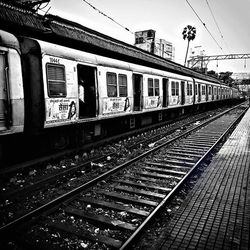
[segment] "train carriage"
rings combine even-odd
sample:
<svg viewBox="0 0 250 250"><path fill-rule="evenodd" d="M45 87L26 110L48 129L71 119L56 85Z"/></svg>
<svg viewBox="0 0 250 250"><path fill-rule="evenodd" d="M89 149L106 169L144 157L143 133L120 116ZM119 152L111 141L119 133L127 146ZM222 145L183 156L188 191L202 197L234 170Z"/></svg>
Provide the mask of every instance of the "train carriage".
<svg viewBox="0 0 250 250"><path fill-rule="evenodd" d="M193 80L191 77L187 77L183 76L181 77L175 74L175 78L171 77L169 79L169 107L179 107L192 105L194 101L194 91Z"/></svg>
<svg viewBox="0 0 250 250"><path fill-rule="evenodd" d="M16 133L23 132L24 126L24 102L23 81L21 65L21 59L19 43L16 37L9 33L0 30L0 135Z"/></svg>
<svg viewBox="0 0 250 250"><path fill-rule="evenodd" d="M186 90L185 101L185 105L193 105L194 103L195 98L194 97L194 81L192 80L190 80L186 82Z"/></svg>
<svg viewBox="0 0 250 250"><path fill-rule="evenodd" d="M208 103L210 101L212 101L213 95L212 91L212 87L211 84L208 84L207 87L207 99Z"/></svg>
<svg viewBox="0 0 250 250"><path fill-rule="evenodd" d="M213 100L216 100L214 101L218 100L218 87L217 86L213 86Z"/></svg>
<svg viewBox="0 0 250 250"><path fill-rule="evenodd" d="M201 103L205 103L207 100L207 82L199 79L195 79L195 102L196 104Z"/></svg>
<svg viewBox="0 0 250 250"><path fill-rule="evenodd" d="M99 116L104 117L108 115L120 115L126 113L131 112L133 108L132 91L132 74L127 63L123 63L112 59L102 57L88 53L41 41L32 40L38 43L42 54L42 64L43 86L45 105L45 127L51 127L94 119Z"/></svg>
<svg viewBox="0 0 250 250"><path fill-rule="evenodd" d="M147 111L151 110L160 109L162 108L162 77L155 75L153 75L145 74L143 78L144 82L143 83L143 110Z"/></svg>
<svg viewBox="0 0 250 250"><path fill-rule="evenodd" d="M34 130L38 131L47 128L111 117L130 115L140 112L147 112L181 107L223 99L229 98L228 87L222 86L217 87L214 83L152 68L85 52L35 39L20 37L19 41L12 35L1 31L2 45L8 38L16 49L1 47L1 76L3 84L1 86L1 121L1 132L11 131L22 132L24 127L30 132ZM20 52L24 55L22 59L23 70L21 70ZM24 110L24 94L27 98ZM25 87L23 87L22 73L24 77ZM5 104L10 103L7 109ZM9 88L5 87L10 84ZM11 67L7 66L11 63Z"/></svg>
<svg viewBox="0 0 250 250"><path fill-rule="evenodd" d="M181 81L178 79L176 79L170 78L169 81L170 82L169 87L170 88L169 91L170 95L169 93L169 106L174 107L179 106L181 102L181 90L180 92Z"/></svg>
<svg viewBox="0 0 250 250"><path fill-rule="evenodd" d="M118 133L162 121L205 106L214 101L220 101L230 97L229 88L214 81L203 80L192 75L183 74L181 66L179 71L171 72L166 69L160 69L156 67L114 58L69 47L33 38L13 35L4 31L0 31L0 137L5 135L5 139L0 142L0 162L3 155L15 151L20 151L21 156L24 152L20 149L24 139L30 145L28 151L42 151L46 148L53 148L60 149L72 145L82 145L88 141L104 137L108 134ZM20 137L7 138L7 134L15 134ZM232 92L231 97L237 98L237 90Z"/></svg>
<svg viewBox="0 0 250 250"><path fill-rule="evenodd" d="M98 67L99 97L100 109L99 116L111 115L115 115L122 114L131 113L133 109L133 102L132 79L132 73L131 71L114 68L106 67Z"/></svg>

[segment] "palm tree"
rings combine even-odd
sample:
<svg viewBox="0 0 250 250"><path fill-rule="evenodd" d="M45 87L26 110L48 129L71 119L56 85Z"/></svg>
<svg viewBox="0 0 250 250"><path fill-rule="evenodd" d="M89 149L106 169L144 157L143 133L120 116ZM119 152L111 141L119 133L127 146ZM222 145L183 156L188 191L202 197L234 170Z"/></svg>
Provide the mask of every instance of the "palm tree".
<svg viewBox="0 0 250 250"><path fill-rule="evenodd" d="M190 41L195 39L196 33L196 28L190 25L186 26L188 27L185 27L182 33L184 41L187 37L188 42L187 49L186 53L184 66L186 66L187 54L188 54L189 46Z"/></svg>

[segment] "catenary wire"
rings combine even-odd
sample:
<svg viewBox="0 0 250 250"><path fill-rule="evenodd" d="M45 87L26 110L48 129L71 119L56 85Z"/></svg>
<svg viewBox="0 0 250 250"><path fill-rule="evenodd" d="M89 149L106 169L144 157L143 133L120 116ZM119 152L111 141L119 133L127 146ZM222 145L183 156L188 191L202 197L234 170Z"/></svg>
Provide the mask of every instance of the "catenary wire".
<svg viewBox="0 0 250 250"><path fill-rule="evenodd" d="M84 2L94 9L94 10L98 11L98 12L112 21L118 25L126 30L132 34L134 34L134 32L130 31L131 30L126 27L122 25L118 22L114 20L114 19L107 15L103 12L97 8L87 1L85 0L81 0Z"/></svg>
<svg viewBox="0 0 250 250"><path fill-rule="evenodd" d="M206 0L206 2L208 6L209 9L214 21L221 36L221 37L225 44L229 52L230 52L230 51L226 42L223 35L221 30L218 24L218 22L217 22L212 10L208 0Z"/></svg>
<svg viewBox="0 0 250 250"><path fill-rule="evenodd" d="M222 47L221 47L217 41L209 30L206 25L202 20L198 14L194 9L190 3L189 4L188 0L186 0L186 1L197 17L203 25L212 38L220 49L223 51Z"/></svg>
<svg viewBox="0 0 250 250"><path fill-rule="evenodd" d="M87 1L85 0L81 0L83 1L95 10L99 12L101 14L117 24L118 25L123 28L129 32L134 35L136 33L131 31L131 30L124 26L119 23L112 18L108 16L108 15L103 12ZM163 53L168 55L169 57L169 55L170 54L165 51L163 51ZM149 44L151 44L147 41L144 41ZM155 45L154 48L157 48ZM160 51L162 51L161 48Z"/></svg>

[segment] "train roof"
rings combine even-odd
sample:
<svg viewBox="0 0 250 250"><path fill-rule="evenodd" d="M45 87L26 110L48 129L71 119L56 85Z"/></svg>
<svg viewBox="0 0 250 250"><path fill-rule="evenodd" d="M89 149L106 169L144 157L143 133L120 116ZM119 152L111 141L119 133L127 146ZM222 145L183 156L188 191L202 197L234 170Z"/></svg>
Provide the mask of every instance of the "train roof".
<svg viewBox="0 0 250 250"><path fill-rule="evenodd" d="M65 46L104 56L107 56L116 59L134 63L162 70L166 70L173 73L177 73L192 77L211 81L217 83L221 83L216 79L202 74L174 62L165 59L118 40L83 26L77 23L52 15L40 15L30 10L13 5L8 4L0 1L0 28L16 35L30 37Z"/></svg>
<svg viewBox="0 0 250 250"><path fill-rule="evenodd" d="M12 48L16 50L20 53L19 41L18 40L14 35L8 32L1 30L0 31L0 46L3 45L1 46L6 46Z"/></svg>

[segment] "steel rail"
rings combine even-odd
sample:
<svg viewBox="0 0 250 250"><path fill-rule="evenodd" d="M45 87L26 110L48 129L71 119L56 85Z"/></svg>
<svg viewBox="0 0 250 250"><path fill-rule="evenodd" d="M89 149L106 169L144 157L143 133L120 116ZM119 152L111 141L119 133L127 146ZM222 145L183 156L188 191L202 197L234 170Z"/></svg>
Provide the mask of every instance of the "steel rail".
<svg viewBox="0 0 250 250"><path fill-rule="evenodd" d="M86 189L94 185L98 182L109 177L109 176L126 167L140 160L150 154L169 144L170 144L179 139L186 136L196 130L204 126L214 120L236 108L243 104L240 104L221 113L196 126L196 127L189 130L181 134L176 137L169 140L162 144L157 146L126 162L108 171L76 188L64 194L45 204L37 208L18 218L5 225L0 228L0 233L3 234L7 233L24 222L32 219L38 215L53 208L57 206L61 203L72 199L81 192Z"/></svg>
<svg viewBox="0 0 250 250"><path fill-rule="evenodd" d="M153 211L143 222L122 246L120 250L130 249L129 248L141 234L142 232L148 225L152 220L160 211L166 204L177 192L189 177L192 173L201 163L209 154L215 147L217 144L221 142L223 138L227 135L233 126L240 120L247 110L249 108L246 108L241 114L228 128L219 138L211 147L198 161L189 171L182 179L170 192L160 203Z"/></svg>
<svg viewBox="0 0 250 250"><path fill-rule="evenodd" d="M21 170L21 171L26 168L29 168L35 165L46 161L59 159L57 158L67 155L71 155L71 154L79 152L81 150L87 150L116 140L120 140L129 136L134 136L138 134L139 133L141 133L156 129L166 126L168 126L187 118L189 116L185 115L185 116L179 117L170 121L165 121L142 128L135 129L131 131L127 131L121 134L103 138L103 139L90 143L86 143L85 145L77 147L75 150L75 148L67 149L62 150L59 152L44 156L38 157L40 158L30 160L23 162L13 164L6 167L0 168L0 175L7 175L10 173L17 172L15 171ZM200 115L200 113L196 114L194 115Z"/></svg>

